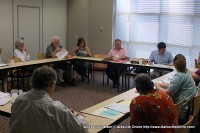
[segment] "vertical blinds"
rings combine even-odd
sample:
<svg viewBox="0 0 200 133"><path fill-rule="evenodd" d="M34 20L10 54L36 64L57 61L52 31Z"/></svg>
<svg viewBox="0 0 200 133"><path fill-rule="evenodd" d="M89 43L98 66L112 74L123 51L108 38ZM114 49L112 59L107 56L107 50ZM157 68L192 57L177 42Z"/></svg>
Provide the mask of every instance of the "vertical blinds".
<svg viewBox="0 0 200 133"><path fill-rule="evenodd" d="M124 46L129 50L129 54L131 58L149 58L151 51L157 49L158 42L165 42L167 46L167 50L171 52L173 56L181 53L186 57L187 61L187 67L194 67L194 59L198 57L198 53L200 52L200 0L116 0L115 7L115 15L114 38L118 38L122 40Z"/></svg>

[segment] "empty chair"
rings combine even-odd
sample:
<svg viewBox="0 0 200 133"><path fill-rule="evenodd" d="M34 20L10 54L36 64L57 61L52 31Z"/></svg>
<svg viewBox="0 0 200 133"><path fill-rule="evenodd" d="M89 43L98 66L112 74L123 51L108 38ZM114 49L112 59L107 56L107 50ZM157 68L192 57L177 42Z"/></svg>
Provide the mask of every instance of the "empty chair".
<svg viewBox="0 0 200 133"><path fill-rule="evenodd" d="M190 101L189 105L190 115L194 116L193 125L198 125L199 121L200 117L199 119L200 105L200 95L193 97Z"/></svg>
<svg viewBox="0 0 200 133"><path fill-rule="evenodd" d="M175 104L176 109L177 113L177 117L178 119L180 115L183 107L183 105L185 101L185 97L183 97L182 100Z"/></svg>
<svg viewBox="0 0 200 133"><path fill-rule="evenodd" d="M90 72L91 70L91 79L95 80L94 79L94 72L96 71L103 72L103 87L104 85L104 79L105 71L107 67L107 64L101 63L93 63L89 69ZM107 56L106 54L95 54L94 57L96 58L100 58L104 59L108 57Z"/></svg>
<svg viewBox="0 0 200 133"><path fill-rule="evenodd" d="M45 59L46 57L46 53L38 53L38 59Z"/></svg>
<svg viewBox="0 0 200 133"><path fill-rule="evenodd" d="M176 128L175 131L175 133L188 133L190 129L191 128ZM190 116L188 122L183 125L183 126L187 126L185 127L190 126L191 126L194 118L193 116Z"/></svg>
<svg viewBox="0 0 200 133"><path fill-rule="evenodd" d="M190 109L190 114L194 116L195 117L199 114L200 108L200 95L193 97L190 101L190 105L189 103Z"/></svg>
<svg viewBox="0 0 200 133"><path fill-rule="evenodd" d="M29 88L29 82L28 78L30 78L32 74L32 71L20 69L13 69L8 76L11 78L11 88L13 88L15 80L16 78L17 80L17 87L19 90L19 79L20 79L22 86L23 90L24 88L24 81L25 77L27 80L27 84ZM20 62L21 62L21 59L20 58L12 57L7 59L7 63L10 64L12 59L13 60L14 60L15 63Z"/></svg>

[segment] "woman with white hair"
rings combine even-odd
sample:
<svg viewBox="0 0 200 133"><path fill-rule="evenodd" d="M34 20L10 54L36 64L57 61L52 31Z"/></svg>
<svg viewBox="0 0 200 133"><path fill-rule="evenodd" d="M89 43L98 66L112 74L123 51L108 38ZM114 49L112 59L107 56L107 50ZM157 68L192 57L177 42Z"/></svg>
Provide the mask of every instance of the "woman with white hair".
<svg viewBox="0 0 200 133"><path fill-rule="evenodd" d="M30 60L30 55L27 54L27 50L25 46L24 41L23 39L19 39L21 40L16 40L15 44L15 48L16 48L14 52L14 57L19 58L22 60L20 61L25 61Z"/></svg>

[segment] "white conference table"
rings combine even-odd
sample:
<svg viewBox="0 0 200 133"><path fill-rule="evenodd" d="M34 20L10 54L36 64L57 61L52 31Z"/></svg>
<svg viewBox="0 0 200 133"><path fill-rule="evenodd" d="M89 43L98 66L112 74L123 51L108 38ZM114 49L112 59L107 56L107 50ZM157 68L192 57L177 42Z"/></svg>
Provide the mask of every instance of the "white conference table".
<svg viewBox="0 0 200 133"><path fill-rule="evenodd" d="M63 59L53 58L49 58L47 59L34 60L19 62L17 62L12 65L9 65L0 67L0 70L14 69L17 68L25 67L37 65L45 64L57 62L62 61L64 61L68 59Z"/></svg>
<svg viewBox="0 0 200 133"><path fill-rule="evenodd" d="M27 67L35 66L39 66L47 64L50 64L58 62L66 62L75 60L79 60L91 62L105 63L107 64L112 63L119 64L116 66L121 67L121 66L134 67L139 67L152 69L156 69L172 71L174 67L170 66L156 64L150 65L146 64L146 65L133 64L129 61L123 62L110 61L106 61L102 58L87 57L73 56L69 58L60 59L56 58L41 59L39 60L33 60L21 62L17 62L12 65L9 65L0 67L0 70L5 71L11 70L14 69L23 69ZM123 87L123 79L122 82L122 90L124 90ZM125 83L126 81L126 76L125 78ZM89 77L88 79L88 84L89 82ZM129 88L129 83L128 85L128 90ZM119 85L118 87L118 92L119 90ZM89 76L89 72L88 70L88 74ZM126 90L126 87L125 88Z"/></svg>
<svg viewBox="0 0 200 133"><path fill-rule="evenodd" d="M91 126L113 126L118 124L125 119L129 117L129 113L126 114L120 113L123 114L121 117L116 120L93 115L92 113L98 109L106 106L107 105L124 100L131 100L135 97L139 96L139 93L135 93L135 90L137 89L132 89L130 90L125 92L112 98L111 98L100 103L88 108L81 111L83 114L87 114L86 117L86 118ZM89 128L89 132L91 133L95 133L101 131L103 128ZM105 130L109 130L109 128L104 128L104 129ZM87 116L88 114L89 116L89 117Z"/></svg>
<svg viewBox="0 0 200 133"><path fill-rule="evenodd" d="M93 112L98 109L104 107L109 104L120 101L125 99L129 99L130 100L139 95L138 93L135 93L135 89L131 89L131 90L125 92L119 95L109 99L105 101L88 108L81 111L86 117L87 120L92 127L92 125L94 126L96 125L103 126L102 128L90 128L89 131L89 132L94 133L101 131L105 129L107 132L107 128L103 128L105 126L111 126L119 124L120 122L128 117L129 117L129 113L123 115L123 116L116 120L104 118L102 117L92 115L92 111ZM101 58L83 57L73 57L75 58L65 59L61 59L54 58L46 59L36 60L24 62L15 63L14 65L10 66L8 66L0 67L0 70L4 70L17 68L30 66L34 65L38 65L52 63L60 61L66 61L76 59L89 61L96 62L102 62L103 59ZM5 104L7 105L1 106L0 107L0 115L3 115L9 117L11 116L11 108L12 104L10 103ZM146 67L153 68L158 69L156 68L163 69L172 70L172 67L161 65L145 65L145 68ZM126 62L124 63L120 63L122 64L134 66L144 66L144 65L131 64L130 62ZM160 80L159 78L156 80ZM168 75L163 75L166 76ZM161 78L164 76L160 77Z"/></svg>
<svg viewBox="0 0 200 133"><path fill-rule="evenodd" d="M36 65L52 63L57 62L63 61L78 60L82 60L94 62L105 63L114 63L124 65L131 66L142 67L146 67L152 69L153 69L171 70L171 71L173 70L173 66L169 66L157 64L150 65L148 64L145 65L133 64L129 61L123 62L108 61L104 61L104 59L102 58L87 57L73 56L74 57L61 59L55 58L41 59L37 60L33 60L21 62L17 62L12 65L2 66L1 65L0 70L12 69L22 67L24 67Z"/></svg>
<svg viewBox="0 0 200 133"><path fill-rule="evenodd" d="M110 119L99 116L93 115L93 112L100 108L104 107L112 103L119 102L119 101L127 99L127 100L131 100L135 97L139 96L139 92L138 94L135 90L137 89L133 88L135 89L130 89L130 90L116 96L104 101L86 109L82 110L81 113L83 113L87 120L89 124L89 131L90 133L105 132L109 132L109 129L118 124L125 119L129 117L129 113L125 114L123 114L120 118L113 120L115 119ZM5 104L7 105L1 106L0 107L0 115L4 115L8 117L12 116L11 115L11 108L12 104L10 103ZM164 78L165 79L169 79L170 80L176 72L174 71L171 72L158 78L153 80L153 82L162 82ZM194 71L197 69L193 68L190 68L190 70Z"/></svg>

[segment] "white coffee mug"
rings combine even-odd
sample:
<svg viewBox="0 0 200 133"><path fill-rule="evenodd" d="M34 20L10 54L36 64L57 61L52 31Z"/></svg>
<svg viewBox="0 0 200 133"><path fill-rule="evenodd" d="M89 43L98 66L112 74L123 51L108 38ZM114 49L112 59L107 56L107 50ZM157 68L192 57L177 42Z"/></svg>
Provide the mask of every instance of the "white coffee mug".
<svg viewBox="0 0 200 133"><path fill-rule="evenodd" d="M139 60L139 65L142 65L143 64L143 60Z"/></svg>
<svg viewBox="0 0 200 133"><path fill-rule="evenodd" d="M25 56L25 60L28 61L30 60L30 55L26 55L28 56Z"/></svg>

